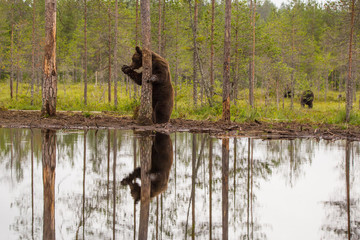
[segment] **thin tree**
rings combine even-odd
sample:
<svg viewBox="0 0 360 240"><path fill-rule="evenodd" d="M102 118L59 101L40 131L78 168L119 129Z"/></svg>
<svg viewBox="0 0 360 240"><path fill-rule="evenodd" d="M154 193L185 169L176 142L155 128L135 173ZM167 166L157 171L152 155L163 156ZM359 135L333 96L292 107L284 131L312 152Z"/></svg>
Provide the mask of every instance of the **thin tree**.
<svg viewBox="0 0 360 240"><path fill-rule="evenodd" d="M33 105L34 97L34 92L35 74L35 39L35 35L36 17L36 0L33 0L33 16L32 33L32 68L31 85L31 105Z"/></svg>
<svg viewBox="0 0 360 240"><path fill-rule="evenodd" d="M57 86L57 80L56 57L56 0L45 0L45 46L44 69L44 77L42 87L42 105L41 114L42 116L46 115L52 116L56 115Z"/></svg>
<svg viewBox="0 0 360 240"><path fill-rule="evenodd" d="M225 25L224 46L224 55L223 76L223 106L222 119L225 121L230 121L230 47L231 47L230 43L231 38L230 34L231 30L231 0L226 0L225 5Z"/></svg>
<svg viewBox="0 0 360 240"><path fill-rule="evenodd" d="M142 53L142 63L143 69L142 78L141 101L138 120L140 124L148 125L152 124L152 87L151 83L147 83L147 80L151 77L152 73L152 63L151 42L151 33L150 10L150 0L141 0L141 13L142 35L142 46L143 44Z"/></svg>
<svg viewBox="0 0 360 240"><path fill-rule="evenodd" d="M163 0L158 0L158 15L159 19L158 24L158 54L161 55L163 54L161 52L162 48L162 18L161 1Z"/></svg>
<svg viewBox="0 0 360 240"><path fill-rule="evenodd" d="M211 24L210 43L210 96L213 97L214 81L214 32L215 14L215 0L211 0Z"/></svg>
<svg viewBox="0 0 360 240"><path fill-rule="evenodd" d="M13 97L13 87L14 69L14 49L14 14L14 10L15 6L14 2L11 7L11 50L10 48L11 59L10 64L11 62L10 82L10 94L11 100Z"/></svg>
<svg viewBox="0 0 360 240"><path fill-rule="evenodd" d="M108 35L109 33L108 40L108 102L111 103L111 14L110 7L109 5L108 12Z"/></svg>
<svg viewBox="0 0 360 240"><path fill-rule="evenodd" d="M251 69L250 75L249 94L249 102L251 107L254 107L254 95L255 75L255 26L256 6L256 0L251 0L250 3L251 12L251 16L252 36L252 51L251 64L250 71Z"/></svg>
<svg viewBox="0 0 360 240"><path fill-rule="evenodd" d="M352 46L353 42L354 24L355 4L355 0L351 0L351 16L350 29L349 48L348 67L348 76L346 80L346 122L349 122L350 118L350 112L352 108Z"/></svg>
<svg viewBox="0 0 360 240"><path fill-rule="evenodd" d="M118 104L117 93L117 84L118 72L117 55L117 51L118 27L118 0L115 0L115 30L114 49L114 104L116 108Z"/></svg>
<svg viewBox="0 0 360 240"><path fill-rule="evenodd" d="M83 65L84 69L84 104L87 105L87 0L84 0L84 67Z"/></svg>

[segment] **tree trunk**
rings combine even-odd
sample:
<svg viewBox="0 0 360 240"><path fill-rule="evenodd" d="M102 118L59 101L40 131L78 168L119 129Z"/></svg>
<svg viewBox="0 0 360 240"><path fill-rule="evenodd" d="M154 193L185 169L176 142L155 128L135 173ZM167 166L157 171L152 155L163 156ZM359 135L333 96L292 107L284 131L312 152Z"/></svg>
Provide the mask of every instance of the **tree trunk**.
<svg viewBox="0 0 360 240"><path fill-rule="evenodd" d="M351 5L351 16L350 29L349 48L348 67L348 74L346 86L346 122L349 122L350 118L350 112L352 108L352 48L353 40L354 24L355 0L352 0Z"/></svg>
<svg viewBox="0 0 360 240"><path fill-rule="evenodd" d="M111 15L110 6L108 9L108 21L109 19L108 26L108 35L109 33L108 40L108 102L111 103Z"/></svg>
<svg viewBox="0 0 360 240"><path fill-rule="evenodd" d="M142 41L143 45L142 54L143 55L142 62L143 69L142 78L141 101L138 120L140 124L148 125L152 124L152 87L151 83L147 83L147 80L151 77L152 73L152 66L151 41L151 33L150 10L150 0L141 0L141 10L142 32Z"/></svg>
<svg viewBox="0 0 360 240"><path fill-rule="evenodd" d="M14 70L14 53L14 42L13 38L14 32L14 23L12 23L11 28L11 59L11 64L10 81L10 94L11 100L13 97L13 86ZM13 12L12 14L12 19L13 17ZM13 8L12 11L14 11ZM12 21L14 21L13 18Z"/></svg>
<svg viewBox="0 0 360 240"><path fill-rule="evenodd" d="M211 99L213 97L214 85L214 32L215 14L215 0L211 0L211 25L210 44L210 84L210 95Z"/></svg>
<svg viewBox="0 0 360 240"><path fill-rule="evenodd" d="M162 47L162 16L161 1L163 0L158 0L158 15L159 19L158 24L158 54L161 55L162 55L162 51L161 53Z"/></svg>
<svg viewBox="0 0 360 240"><path fill-rule="evenodd" d="M176 12L176 37L175 35L176 48L175 59L176 57L175 64L175 90L175 99L174 97L175 103L175 111L177 108L177 90L178 80L179 72L178 68L179 62L178 63L179 53L178 35L179 33L179 19L178 12Z"/></svg>
<svg viewBox="0 0 360 240"><path fill-rule="evenodd" d="M118 104L117 93L117 80L118 76L117 51L118 27L118 0L115 0L115 30L114 49L114 104L116 108Z"/></svg>
<svg viewBox="0 0 360 240"><path fill-rule="evenodd" d="M193 45L194 49L193 54L193 99L195 109L197 106L197 77L196 58L196 51L197 45L196 41L197 35L197 18L198 14L197 1L199 0L194 0L194 11L193 28ZM189 0L189 4L190 2L190 0Z"/></svg>
<svg viewBox="0 0 360 240"><path fill-rule="evenodd" d="M55 116L56 114L57 87L57 80L56 57L56 0L45 0L45 46L44 69L44 76L42 90L42 104L41 115L44 116L44 115Z"/></svg>
<svg viewBox="0 0 360 240"><path fill-rule="evenodd" d="M36 49L35 42L35 34L36 16L36 2L37 1L33 0L33 16L32 33L32 68L31 85L31 105L33 105L34 99L34 92L35 74L35 47Z"/></svg>
<svg viewBox="0 0 360 240"><path fill-rule="evenodd" d="M225 121L230 121L230 50L231 44L230 46L231 35L230 37L231 29L231 0L226 0L225 13L225 25L224 46L224 56L223 77L223 108L222 119Z"/></svg>
<svg viewBox="0 0 360 240"><path fill-rule="evenodd" d="M42 155L43 177L43 185L44 197L43 212L43 239L51 240L55 240L55 179L56 157L56 132L53 130L42 130Z"/></svg>
<svg viewBox="0 0 360 240"><path fill-rule="evenodd" d="M256 1L251 0L250 3L251 4L250 7L252 12L251 16L252 34L252 50L251 67L251 71L250 75L251 75L250 79L249 90L249 102L251 107L253 108L254 106L254 95L255 75L255 27L256 5Z"/></svg>
<svg viewBox="0 0 360 240"><path fill-rule="evenodd" d="M87 0L84 0L84 101L85 107L87 104Z"/></svg>

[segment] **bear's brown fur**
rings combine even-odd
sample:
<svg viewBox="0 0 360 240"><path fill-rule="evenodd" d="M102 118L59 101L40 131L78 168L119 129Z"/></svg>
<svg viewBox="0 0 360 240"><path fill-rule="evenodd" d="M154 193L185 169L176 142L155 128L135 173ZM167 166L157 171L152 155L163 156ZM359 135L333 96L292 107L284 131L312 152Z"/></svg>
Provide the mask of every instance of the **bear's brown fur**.
<svg viewBox="0 0 360 240"><path fill-rule="evenodd" d="M150 197L152 198L158 195L167 189L171 167L173 162L173 155L172 142L170 136L167 134L156 132L155 138L154 142L152 146L151 161L151 168L149 173L151 182ZM121 185L129 185L131 192L131 194L136 203L140 200L141 192L141 186L136 182L136 178L141 178L141 169L142 168L138 167L131 173L121 181Z"/></svg>
<svg viewBox="0 0 360 240"><path fill-rule="evenodd" d="M168 62L162 57L156 53L152 52L152 75L148 81L152 83L153 87L152 94L152 104L153 112L152 117L153 123L165 123L169 121L173 109L174 99L174 91L171 82L171 78L169 66ZM124 65L121 70L132 79L133 79L136 84L142 85L142 50L137 46L134 54L132 58L132 62L130 66Z"/></svg>

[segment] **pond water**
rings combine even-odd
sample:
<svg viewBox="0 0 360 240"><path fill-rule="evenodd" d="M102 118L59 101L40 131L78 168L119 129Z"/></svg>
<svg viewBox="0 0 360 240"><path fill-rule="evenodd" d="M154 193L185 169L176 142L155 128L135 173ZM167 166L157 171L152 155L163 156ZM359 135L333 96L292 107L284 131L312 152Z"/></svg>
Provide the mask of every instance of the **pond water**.
<svg viewBox="0 0 360 240"><path fill-rule="evenodd" d="M112 130L86 131L63 131L16 129L0 129L0 225L1 239L144 239L147 234L147 239L221 239L226 236L230 239L269 239L273 240L308 239L360 239L360 161L360 142L338 141L329 141L310 139L280 140L265 140L246 138L217 139L206 134L176 133L167 134ZM140 199L141 191L144 197Z"/></svg>

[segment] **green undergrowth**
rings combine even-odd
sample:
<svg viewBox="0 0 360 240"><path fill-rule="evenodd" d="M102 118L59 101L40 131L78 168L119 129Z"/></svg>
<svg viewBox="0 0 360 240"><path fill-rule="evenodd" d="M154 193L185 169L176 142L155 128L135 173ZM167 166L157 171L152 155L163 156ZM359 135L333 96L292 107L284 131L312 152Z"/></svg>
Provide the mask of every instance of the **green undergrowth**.
<svg viewBox="0 0 360 240"><path fill-rule="evenodd" d="M299 96L295 96L292 110L290 99L281 99L277 105L274 95L266 105L261 90L258 89L255 93L255 107L251 108L248 103L247 94L247 90L240 91L238 95L238 100L231 102L231 120L237 122L265 121L266 122L292 122L316 124L344 124L346 115L345 110L345 101L337 97L340 92L328 92L326 102L323 93L315 93L314 107L311 109L301 107L299 103ZM114 107L113 95L114 93L112 88L112 102L108 103L107 85L101 85L88 84L88 98L87 105L84 104L83 95L83 86L80 84L59 84L58 88L57 111L81 111L85 117L90 117L93 111L104 112L110 112L114 114L121 115L132 116L135 108L140 105L140 98L138 93L135 98L133 91L131 99L125 86L118 86L118 106ZM222 99L221 94L216 94L210 104L199 96L197 106L194 108L192 93L192 85L183 85L177 88L176 101L172 115L172 118L180 118L185 119L217 121L221 119L222 111ZM8 84L2 82L0 85L0 111L8 110L40 110L42 102L41 99L41 91L35 88L33 106L31 102L30 88L28 84L19 84L18 93L17 95L14 90L14 96L11 100ZM350 116L350 120L348 124L355 125L360 125L360 115L358 99L354 104L353 110Z"/></svg>

